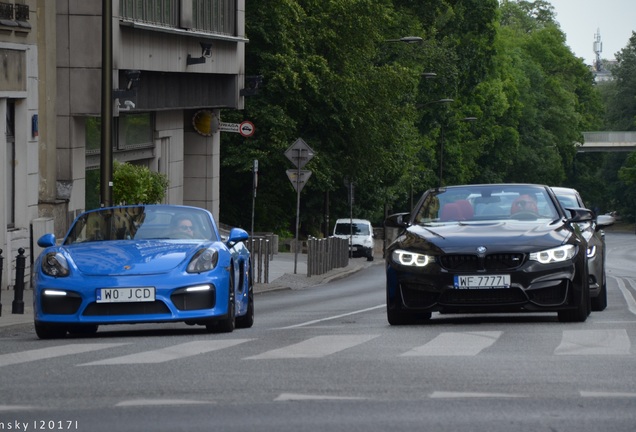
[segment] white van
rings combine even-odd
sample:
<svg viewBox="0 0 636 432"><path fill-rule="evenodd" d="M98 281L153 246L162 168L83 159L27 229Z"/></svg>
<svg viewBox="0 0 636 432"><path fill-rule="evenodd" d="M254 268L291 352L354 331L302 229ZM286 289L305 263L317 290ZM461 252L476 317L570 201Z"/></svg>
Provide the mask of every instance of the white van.
<svg viewBox="0 0 636 432"><path fill-rule="evenodd" d="M374 259L373 253L374 249L374 238L372 225L368 220L347 218L345 219L338 219L335 224L333 233L334 237L342 238L349 240L351 255L355 257L364 256L369 262Z"/></svg>

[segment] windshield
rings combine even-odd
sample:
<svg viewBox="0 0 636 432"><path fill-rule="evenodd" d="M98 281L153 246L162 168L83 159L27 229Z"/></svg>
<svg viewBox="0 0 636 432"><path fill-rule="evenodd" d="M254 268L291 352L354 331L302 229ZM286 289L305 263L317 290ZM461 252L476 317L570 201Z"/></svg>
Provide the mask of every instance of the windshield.
<svg viewBox="0 0 636 432"><path fill-rule="evenodd" d="M415 214L415 223L420 224L496 220L538 220L543 219L552 220L558 217L558 212L544 187L528 185L476 185L470 186L453 187L429 191Z"/></svg>
<svg viewBox="0 0 636 432"><path fill-rule="evenodd" d="M369 226L363 223L354 223L352 224L348 222L346 223L340 223L336 224L335 233L337 235L365 235L363 236L369 235L370 231Z"/></svg>
<svg viewBox="0 0 636 432"><path fill-rule="evenodd" d="M75 243L91 241L132 240L151 239L180 239L217 240L208 214L201 210L193 208L173 206L126 206L128 207L110 208L87 212L79 216L66 237L64 244L68 245Z"/></svg>

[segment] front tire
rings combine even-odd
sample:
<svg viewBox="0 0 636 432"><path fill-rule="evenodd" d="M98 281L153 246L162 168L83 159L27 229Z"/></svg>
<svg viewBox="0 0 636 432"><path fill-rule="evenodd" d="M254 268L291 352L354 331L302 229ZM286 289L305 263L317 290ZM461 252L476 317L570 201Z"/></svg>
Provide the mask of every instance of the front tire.
<svg viewBox="0 0 636 432"><path fill-rule="evenodd" d="M599 295L591 299L591 307L592 311L602 311L606 309L607 305L607 292L605 272L603 270L601 289Z"/></svg>
<svg viewBox="0 0 636 432"><path fill-rule="evenodd" d="M250 270L248 278L249 283L248 294L248 306L245 315L236 318L235 322L236 328L252 328L254 321L254 303L253 282Z"/></svg>
<svg viewBox="0 0 636 432"><path fill-rule="evenodd" d="M582 292L580 297L578 306L574 309L570 309L558 311L558 318L560 322L584 322L586 321L591 309L591 301L590 297L589 288L586 283L582 287Z"/></svg>
<svg viewBox="0 0 636 432"><path fill-rule="evenodd" d="M96 334L98 330L98 325L85 324L79 325L69 327L68 332L71 335L86 336L90 336Z"/></svg>
<svg viewBox="0 0 636 432"><path fill-rule="evenodd" d="M432 312L425 312L417 313L404 310L401 295L398 289L397 297L390 301L387 291L387 319L390 325L394 326L411 325L428 321L432 316Z"/></svg>
<svg viewBox="0 0 636 432"><path fill-rule="evenodd" d="M37 322L35 322L35 331L38 338L43 340L65 338L67 331L66 327L54 324L48 324Z"/></svg>
<svg viewBox="0 0 636 432"><path fill-rule="evenodd" d="M234 276L233 278L233 271L232 271L229 278L229 288L228 303L228 312L226 316L220 320L214 323L209 324L205 325L208 332L223 333L232 333L236 326L235 307Z"/></svg>

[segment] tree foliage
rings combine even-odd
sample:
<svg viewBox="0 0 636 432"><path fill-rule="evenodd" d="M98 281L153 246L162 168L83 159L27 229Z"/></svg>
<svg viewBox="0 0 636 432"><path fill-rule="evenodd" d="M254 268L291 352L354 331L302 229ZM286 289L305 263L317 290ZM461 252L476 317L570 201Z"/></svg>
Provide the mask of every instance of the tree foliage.
<svg viewBox="0 0 636 432"><path fill-rule="evenodd" d="M246 46L247 75L261 75L264 83L257 96L246 98L244 111L223 111L223 121L252 120L256 125L256 134L248 140L235 134L222 135L221 220L246 227L251 217L253 159L260 161L255 212L255 230L292 231L296 213L296 194L284 171L294 167L283 153L299 136L312 147L316 155L305 168L313 172L301 195L302 235L328 233L330 222L350 212L346 182L354 182L353 214L380 223L388 211L408 211L412 195L442 183L534 182L555 185L591 184L599 171L592 161L576 155L575 143L582 141L582 131L600 128L604 107L590 70L569 50L549 1L445 0L262 0L246 7L246 25L249 42ZM422 43L407 44L398 41L402 36L421 36ZM623 53L623 64L628 64L629 52ZM453 103L437 103L443 99L452 99ZM630 71L625 70L626 86Z"/></svg>
<svg viewBox="0 0 636 432"><path fill-rule="evenodd" d="M168 186L168 180L166 176L160 173L151 171L145 166L131 164L114 161L113 170L113 202L117 204L154 204L162 201Z"/></svg>

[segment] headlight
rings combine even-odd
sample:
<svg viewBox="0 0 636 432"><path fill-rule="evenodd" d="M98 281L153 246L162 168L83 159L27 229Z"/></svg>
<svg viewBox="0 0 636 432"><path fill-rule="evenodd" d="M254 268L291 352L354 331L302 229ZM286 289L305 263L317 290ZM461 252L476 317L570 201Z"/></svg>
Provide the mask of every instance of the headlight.
<svg viewBox="0 0 636 432"><path fill-rule="evenodd" d="M398 249L392 252L392 260L397 263L404 266L408 266L423 267L429 263L433 261L433 257L426 255L407 251Z"/></svg>
<svg viewBox="0 0 636 432"><path fill-rule="evenodd" d="M212 247L208 249L202 249L197 252L192 259L189 264L187 268L187 273L199 273L211 270L215 268L218 262L218 251Z"/></svg>
<svg viewBox="0 0 636 432"><path fill-rule="evenodd" d="M61 253L57 252L49 252L42 258L41 265L42 271L47 275L54 277L63 277L68 276L70 272L67 260Z"/></svg>
<svg viewBox="0 0 636 432"><path fill-rule="evenodd" d="M592 245L594 246L589 246L587 249L587 256L588 258L592 258L595 256L596 252L596 246Z"/></svg>
<svg viewBox="0 0 636 432"><path fill-rule="evenodd" d="M563 262L571 259L575 256L576 252L576 246L572 245L565 245L559 247L538 252L532 253L530 255L530 260L538 261L543 264L558 262Z"/></svg>

